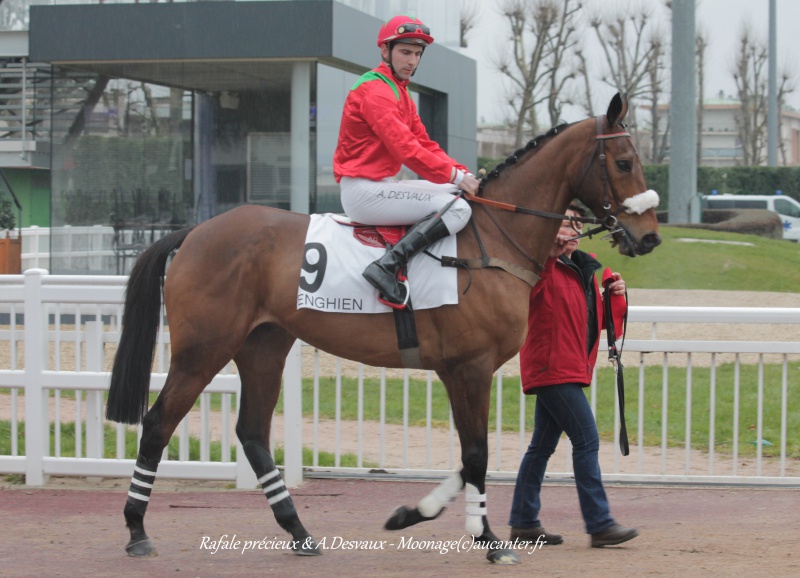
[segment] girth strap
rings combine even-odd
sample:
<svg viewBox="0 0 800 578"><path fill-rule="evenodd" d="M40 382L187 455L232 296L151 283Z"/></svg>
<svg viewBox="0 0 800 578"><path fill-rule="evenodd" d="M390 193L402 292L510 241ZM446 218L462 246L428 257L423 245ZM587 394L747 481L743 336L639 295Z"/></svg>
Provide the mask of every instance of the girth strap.
<svg viewBox="0 0 800 578"><path fill-rule="evenodd" d="M532 287L539 281L540 277L533 272L513 263L496 258L486 256L478 258L466 259L447 256L443 256L441 259L442 266L468 269L497 268L501 269L522 280L527 283Z"/></svg>
<svg viewBox="0 0 800 578"><path fill-rule="evenodd" d="M527 283L532 287L539 281L540 277L535 273L519 265L500 259L488 256L485 249L476 224L473 217L470 222L482 256L478 258L465 259L449 256L443 256L440 260L441 265L445 267L463 268L467 270L487 268L498 268L505 271ZM519 250L535 264L543 270L543 266L525 252L507 233L506 237L510 239ZM499 227L499 224L484 206L487 213ZM471 284L471 276L470 281L465 290L465 295ZM501 229L505 234L505 229Z"/></svg>
<svg viewBox="0 0 800 578"><path fill-rule="evenodd" d="M396 333L402 366L406 368L420 369L422 366L419 350L419 344L416 327L413 308L410 302L402 309L393 309Z"/></svg>

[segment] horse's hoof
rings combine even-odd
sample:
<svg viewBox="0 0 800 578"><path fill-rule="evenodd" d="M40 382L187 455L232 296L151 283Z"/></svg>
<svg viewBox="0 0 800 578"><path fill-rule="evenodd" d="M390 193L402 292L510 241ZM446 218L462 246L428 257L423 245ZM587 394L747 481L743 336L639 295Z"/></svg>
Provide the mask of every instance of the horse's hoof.
<svg viewBox="0 0 800 578"><path fill-rule="evenodd" d="M299 556L318 556L322 554L322 552L314 538L309 536L300 542L298 546L293 546L294 553Z"/></svg>
<svg viewBox="0 0 800 578"><path fill-rule="evenodd" d="M385 524L384 528L387 530L399 530L410 526L418 522L420 520L414 521L410 521L411 518L420 516L419 512L415 509L413 510L405 506L399 506Z"/></svg>
<svg viewBox="0 0 800 578"><path fill-rule="evenodd" d="M434 516L428 517L421 514L417 508L412 509L405 506L401 506L396 509L391 517L386 521L384 528L387 530L398 530L406 528L421 522L433 520L439 517L444 510L444 508Z"/></svg>
<svg viewBox="0 0 800 578"><path fill-rule="evenodd" d="M519 564L520 561L516 553L510 549L501 549L499 550L491 551L487 553L486 557L489 562L502 565L508 565Z"/></svg>
<svg viewBox="0 0 800 578"><path fill-rule="evenodd" d="M158 555L149 538L146 538L141 540L129 542L125 548L129 556L134 557L154 557Z"/></svg>

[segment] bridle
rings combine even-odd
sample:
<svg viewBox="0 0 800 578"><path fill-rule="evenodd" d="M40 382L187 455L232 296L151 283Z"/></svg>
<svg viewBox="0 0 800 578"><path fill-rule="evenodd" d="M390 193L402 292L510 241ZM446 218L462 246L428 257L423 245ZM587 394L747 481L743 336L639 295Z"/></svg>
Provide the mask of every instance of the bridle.
<svg viewBox="0 0 800 578"><path fill-rule="evenodd" d="M605 215L600 227L579 235L572 240L593 235L608 230L610 235L624 231L618 225L617 217L622 210L624 206L620 199L616 189L608 177L608 167L606 161L605 144L606 140L631 136L628 131L604 134L602 130L604 115L596 116L595 152L587 163L577 189L581 188L591 167L593 160L596 155L601 168L601 179L604 197L603 208ZM617 210L611 211L611 198L612 196ZM625 124L617 123L624 128ZM587 219L581 222L592 222Z"/></svg>
<svg viewBox="0 0 800 578"><path fill-rule="evenodd" d="M606 231L612 234L622 231L618 224L617 215L624 209L616 189L608 177L608 169L606 161L605 144L606 140L631 136L628 131L604 134L602 128L605 115L596 116L595 148L583 172L577 188L582 186L595 159L600 163L602 184L604 197L603 208L606 214L603 218L572 216L526 208L511 204L484 198L479 196L487 180L484 176L481 180L478 195L467 193L463 195L467 200L477 204L517 213L539 216L546 218L599 225L599 227L592 229L573 238L591 237L596 234ZM612 197L617 208L612 212L610 201ZM624 128L626 127L619 123Z"/></svg>
<svg viewBox="0 0 800 578"><path fill-rule="evenodd" d="M605 141L614 138L630 137L630 133L626 131L606 134L601 133L605 115L597 117L596 125L595 148L583 172L577 188L581 187L596 157L600 163L604 198L603 207L606 214L602 219L547 212L489 199L479 196L487 181L487 177L482 177L477 195L461 191L455 198L461 197L480 206L507 240L541 272L545 269L544 265L536 259L514 239L512 235L489 209L490 207L521 214L531 215L573 223L577 222L595 224L599 227L580 234L573 224L573 229L579 235L572 239L590 237L600 232L609 231L609 236L620 232L624 233L624 229L618 225L617 215L624 209L616 190L608 177L608 169L606 164ZM538 274L514 263L488 256L484 247L474 219L470 219L472 226L482 257L470 259L447 257L439 259L443 266L463 268L467 270L493 267L502 269L533 286L539 279ZM617 207L615 211L610 210L612 197ZM446 211L457 199L453 199L441 212ZM515 163L517 157L512 157L506 162ZM556 135L558 129L552 129L548 134ZM471 285L471 278L464 293Z"/></svg>

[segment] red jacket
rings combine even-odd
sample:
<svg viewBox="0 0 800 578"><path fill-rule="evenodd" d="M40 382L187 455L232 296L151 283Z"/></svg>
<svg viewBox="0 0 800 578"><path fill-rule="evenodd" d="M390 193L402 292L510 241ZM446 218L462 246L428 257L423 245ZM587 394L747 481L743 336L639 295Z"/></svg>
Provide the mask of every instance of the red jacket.
<svg viewBox="0 0 800 578"><path fill-rule="evenodd" d="M378 67L363 75L351 90L346 100L342 116L338 144L333 158L334 175L338 183L343 176L376 180L395 176L404 164L422 178L439 184L453 182L456 168L466 172L466 168L447 155L438 144L430 139L417 113L416 106L407 89L408 81L398 81L384 62Z"/></svg>
<svg viewBox="0 0 800 578"><path fill-rule="evenodd" d="M592 255L579 251L574 251L569 265L564 259L549 258L540 280L533 288L530 295L527 338L520 352L521 377L523 390L527 393L538 387L566 383L577 383L587 386L591 383L592 373L596 362L601 331L605 326L602 296L594 273L602 266ZM622 318L627 310L625 298L614 296L612 300L617 338L622 337ZM605 270L604 279L612 274L609 268Z"/></svg>

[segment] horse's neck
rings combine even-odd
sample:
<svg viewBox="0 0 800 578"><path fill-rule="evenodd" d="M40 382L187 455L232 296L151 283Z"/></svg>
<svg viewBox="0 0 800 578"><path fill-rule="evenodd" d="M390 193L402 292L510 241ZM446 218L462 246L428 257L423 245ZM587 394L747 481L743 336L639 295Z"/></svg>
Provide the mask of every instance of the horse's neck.
<svg viewBox="0 0 800 578"><path fill-rule="evenodd" d="M534 210L563 213L573 197L571 178L578 164L584 162L581 145L585 140L580 126L573 126L570 131L555 136L542 149L527 155L522 162L508 168L500 196L506 197L499 200Z"/></svg>
<svg viewBox="0 0 800 578"><path fill-rule="evenodd" d="M550 142L551 149L542 151L509 168L492 183L487 184L486 197L527 209L563 215L573 196L569 178L574 166L574 157L561 148L563 143ZM560 219L535 216L489 208L495 218L515 241L533 258L542 264L547 257L560 224ZM496 248L506 254L502 257L530 268L530 259L521 253L505 236L487 215L480 215L477 222L482 235L487 236ZM563 138L567 135L558 135Z"/></svg>

